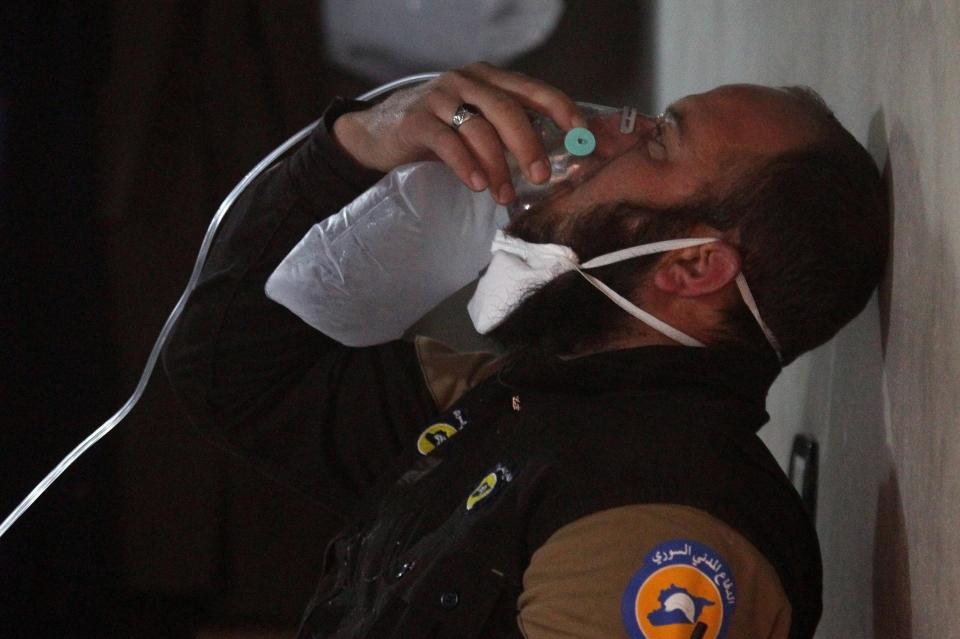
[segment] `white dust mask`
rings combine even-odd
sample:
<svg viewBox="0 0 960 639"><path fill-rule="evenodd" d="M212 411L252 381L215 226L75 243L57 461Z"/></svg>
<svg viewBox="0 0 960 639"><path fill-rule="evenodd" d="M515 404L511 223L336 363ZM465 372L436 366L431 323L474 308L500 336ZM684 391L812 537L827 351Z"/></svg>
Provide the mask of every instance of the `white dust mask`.
<svg viewBox="0 0 960 639"><path fill-rule="evenodd" d="M717 238L689 238L668 240L640 245L602 255L581 264L575 252L567 246L552 244L533 244L505 234L497 230L491 249L493 256L485 274L479 280L476 292L468 305L468 311L477 331L484 335L501 324L516 308L527 294L568 271L576 270L590 283L625 311L667 337L683 345L703 347L703 343L657 318L634 304L585 271L591 269L642 256L697 246L717 241ZM776 353L780 356L779 344L760 316L743 274L739 273L735 281L742 297Z"/></svg>

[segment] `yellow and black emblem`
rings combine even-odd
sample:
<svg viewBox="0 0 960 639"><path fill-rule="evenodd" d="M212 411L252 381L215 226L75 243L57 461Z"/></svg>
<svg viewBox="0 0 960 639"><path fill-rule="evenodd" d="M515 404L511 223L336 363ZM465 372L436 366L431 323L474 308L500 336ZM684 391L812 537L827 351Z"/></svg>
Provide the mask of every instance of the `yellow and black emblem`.
<svg viewBox="0 0 960 639"><path fill-rule="evenodd" d="M455 435L459 432L457 428L448 423L440 422L428 427L423 431L418 439L417 448L421 455L428 455L436 448Z"/></svg>
<svg viewBox="0 0 960 639"><path fill-rule="evenodd" d="M496 472L492 472L485 476L469 496L466 502L466 510L471 510L481 501L493 493L499 481L499 479Z"/></svg>
<svg viewBox="0 0 960 639"><path fill-rule="evenodd" d="M470 511L480 503L495 492L501 484L512 480L512 474L504 465L498 465L493 471L486 475L474 489L468 497L466 503L466 510Z"/></svg>

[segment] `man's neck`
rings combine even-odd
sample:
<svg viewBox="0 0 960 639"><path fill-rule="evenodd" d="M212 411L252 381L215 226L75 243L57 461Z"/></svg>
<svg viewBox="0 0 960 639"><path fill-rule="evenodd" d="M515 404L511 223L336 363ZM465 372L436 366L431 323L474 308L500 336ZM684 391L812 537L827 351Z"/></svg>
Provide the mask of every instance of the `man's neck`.
<svg viewBox="0 0 960 639"><path fill-rule="evenodd" d="M573 354L563 357L563 359L573 359L598 353L637 348L646 346L667 345L679 345L675 341L657 332L644 326L636 330L616 334L606 339L593 343L586 344L582 347L577 349Z"/></svg>

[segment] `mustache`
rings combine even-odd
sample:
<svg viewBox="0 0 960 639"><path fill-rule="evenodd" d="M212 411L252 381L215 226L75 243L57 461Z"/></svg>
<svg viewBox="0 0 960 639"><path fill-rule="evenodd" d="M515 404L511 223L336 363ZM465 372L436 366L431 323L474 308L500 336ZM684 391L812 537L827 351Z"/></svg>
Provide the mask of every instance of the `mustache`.
<svg viewBox="0 0 960 639"><path fill-rule="evenodd" d="M531 243L544 244L558 244L570 247L583 262L594 257L640 244L676 238L688 232L702 217L702 209L698 207L657 208L634 202L617 202L600 204L572 213L561 214L551 209L549 202L533 208L510 222L502 231L507 234Z"/></svg>

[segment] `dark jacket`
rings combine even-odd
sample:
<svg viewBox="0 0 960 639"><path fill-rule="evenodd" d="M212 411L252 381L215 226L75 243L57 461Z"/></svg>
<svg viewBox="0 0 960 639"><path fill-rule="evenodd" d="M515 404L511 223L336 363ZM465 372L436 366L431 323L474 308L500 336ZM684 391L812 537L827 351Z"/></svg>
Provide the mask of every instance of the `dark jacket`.
<svg viewBox="0 0 960 639"><path fill-rule="evenodd" d="M311 225L342 207L379 176L358 169L334 146L322 125L296 153L256 180L228 214L194 294L163 357L167 373L189 415L209 438L249 459L264 472L315 498L348 523L329 547L321 583L305 615L302 634L313 637L516 637L516 603L531 554L562 526L592 513L634 503L682 504L703 510L746 537L775 568L793 610L791 637L811 637L820 613L820 562L816 536L797 495L754 432L767 420L764 398L779 369L777 362L735 351L673 347L646 347L565 360L534 351L520 352L498 372L465 393L452 407L437 406L415 344L400 341L362 349L344 347L310 328L263 295L264 280ZM456 434L432 440L430 455L417 447L429 425L452 424Z"/></svg>

